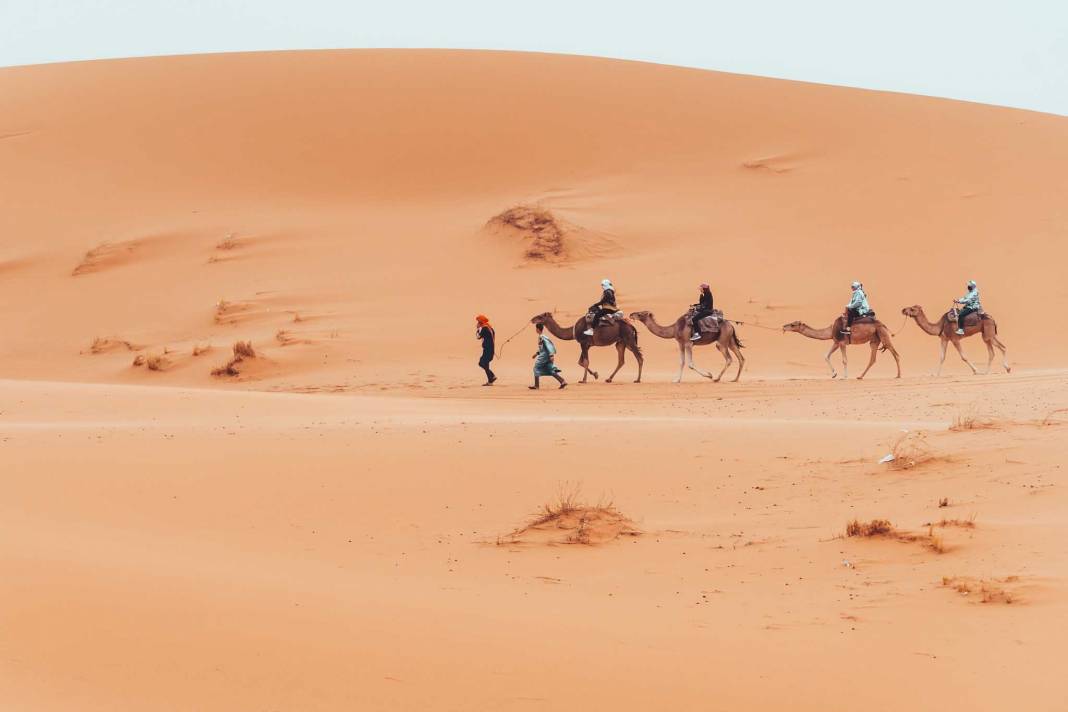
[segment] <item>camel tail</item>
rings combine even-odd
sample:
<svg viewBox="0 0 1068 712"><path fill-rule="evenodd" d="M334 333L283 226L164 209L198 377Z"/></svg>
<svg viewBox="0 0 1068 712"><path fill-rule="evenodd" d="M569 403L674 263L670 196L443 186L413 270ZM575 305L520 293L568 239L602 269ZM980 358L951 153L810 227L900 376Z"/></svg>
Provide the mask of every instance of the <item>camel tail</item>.
<svg viewBox="0 0 1068 712"><path fill-rule="evenodd" d="M738 336L736 330L732 334L733 345L739 349L744 348L744 346L740 340Z"/></svg>

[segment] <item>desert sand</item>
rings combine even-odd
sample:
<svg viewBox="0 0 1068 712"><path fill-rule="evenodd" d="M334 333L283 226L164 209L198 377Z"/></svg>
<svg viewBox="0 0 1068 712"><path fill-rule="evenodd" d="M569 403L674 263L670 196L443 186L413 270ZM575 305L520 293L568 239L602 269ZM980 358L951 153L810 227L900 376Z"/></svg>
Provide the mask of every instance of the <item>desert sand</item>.
<svg viewBox="0 0 1068 712"><path fill-rule="evenodd" d="M1068 304L1060 268L1068 255L1068 118L952 101L598 59L528 54L404 50L230 54L0 68L0 472L0 691L10 710L474 710L579 709L780 710L1062 710L1068 694L1059 655L1068 608L1067 340L1058 315ZM597 298L602 276L614 280L623 309L674 320L706 280L738 330L748 362L739 383L711 382L688 371L676 385L677 347L638 326L646 364L641 385L631 358L615 380L529 393L534 314L551 311L570 324ZM795 319L823 328L841 311L853 279L862 279L902 358L902 380L885 353L865 380L830 380L823 356L829 346L779 329ZM985 374L986 350L975 336L963 346L981 372L974 376L952 351L937 379L938 342L900 314L918 303L934 318L977 279L1013 369ZM504 346L493 388L482 388L473 315L488 313ZM578 381L577 345L557 339L564 375ZM615 351L597 349L593 367L611 373ZM591 509L545 515L561 497ZM868 347L850 349L851 376L864 368ZM718 372L720 356L703 346L697 362Z"/></svg>

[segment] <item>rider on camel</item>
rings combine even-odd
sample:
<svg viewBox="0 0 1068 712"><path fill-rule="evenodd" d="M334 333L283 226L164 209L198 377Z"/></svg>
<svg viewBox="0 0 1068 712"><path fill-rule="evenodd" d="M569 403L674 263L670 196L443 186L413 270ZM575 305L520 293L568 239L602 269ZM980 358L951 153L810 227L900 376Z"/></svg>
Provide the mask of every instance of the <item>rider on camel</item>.
<svg viewBox="0 0 1068 712"><path fill-rule="evenodd" d="M691 322L692 334L691 341L699 341L702 337L700 330L700 323L703 318L709 316L713 313L713 297L708 283L703 283L699 286L700 292L699 303L692 305L692 317Z"/></svg>
<svg viewBox="0 0 1068 712"><path fill-rule="evenodd" d="M959 299L954 300L955 304L962 305L963 308L959 311L957 318L957 326L956 335L964 335L965 317L973 313L982 313L982 308L976 282L972 279L967 284L967 293Z"/></svg>
<svg viewBox="0 0 1068 712"><path fill-rule="evenodd" d="M594 304L589 308L588 312L593 314L592 324L583 332L587 336L592 336L599 323L604 316L615 313L618 309L616 302L616 295L611 281L606 278L601 281L601 285L603 290L600 301Z"/></svg>
<svg viewBox="0 0 1068 712"><path fill-rule="evenodd" d="M847 318L846 325L842 332L847 334L851 334L851 327L855 319L868 315L871 311L869 303L861 282L855 281L851 284L852 291L852 296L850 301L846 306Z"/></svg>

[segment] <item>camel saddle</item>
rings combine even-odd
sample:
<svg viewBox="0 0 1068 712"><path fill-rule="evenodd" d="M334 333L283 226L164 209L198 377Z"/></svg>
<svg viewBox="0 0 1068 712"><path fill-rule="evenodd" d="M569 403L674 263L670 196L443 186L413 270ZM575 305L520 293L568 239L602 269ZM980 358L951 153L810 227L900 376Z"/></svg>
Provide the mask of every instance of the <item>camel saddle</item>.
<svg viewBox="0 0 1068 712"><path fill-rule="evenodd" d="M601 321L598 328L627 320L623 310L618 310L618 311L606 314L601 317ZM589 311L586 315L587 323L592 325L595 314Z"/></svg>
<svg viewBox="0 0 1068 712"><path fill-rule="evenodd" d="M859 316L854 319L852 326L855 327L861 324L868 324L876 322L876 315L874 311L869 311L869 313L863 316ZM849 336L844 330L846 327L847 318L844 314L835 321L839 326L835 340L842 340Z"/></svg>
<svg viewBox="0 0 1068 712"><path fill-rule="evenodd" d="M724 316L722 310L717 309L713 309L711 315L703 317L700 321L700 328L702 333L707 334L714 334L719 332ZM691 309L691 314L695 311Z"/></svg>
<svg viewBox="0 0 1068 712"><path fill-rule="evenodd" d="M985 311L977 313L973 312L966 317L964 327L978 326L980 318L984 320L991 318ZM946 314L947 319L951 322L956 323L958 320L959 310L955 308L949 310Z"/></svg>

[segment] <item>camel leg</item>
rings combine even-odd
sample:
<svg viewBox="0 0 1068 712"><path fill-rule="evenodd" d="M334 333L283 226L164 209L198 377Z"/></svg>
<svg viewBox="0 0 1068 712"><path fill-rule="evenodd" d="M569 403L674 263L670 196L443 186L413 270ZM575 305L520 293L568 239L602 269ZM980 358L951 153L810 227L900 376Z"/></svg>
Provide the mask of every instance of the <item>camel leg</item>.
<svg viewBox="0 0 1068 712"><path fill-rule="evenodd" d="M630 348L637 362L638 368L638 373L634 382L640 384L641 380L644 362L644 357L636 343L633 345L628 345L627 348Z"/></svg>
<svg viewBox="0 0 1068 712"><path fill-rule="evenodd" d="M726 371L730 366L733 360L729 350L717 341L716 347L723 357L725 361L724 365L719 374L715 377L714 381L719 382Z"/></svg>
<svg viewBox="0 0 1068 712"><path fill-rule="evenodd" d="M679 364L678 373L673 383L679 383L681 382L686 359L685 354L685 346L681 342L678 344L679 348Z"/></svg>
<svg viewBox="0 0 1068 712"><path fill-rule="evenodd" d="M583 376L580 382L585 384L587 381L588 375L593 375L595 379L599 378L597 372L590 369L589 366L588 347L584 346L580 354L580 358L578 363L584 370Z"/></svg>
<svg viewBox="0 0 1068 712"><path fill-rule="evenodd" d="M700 375L707 378L712 379L713 377L711 373L703 370L695 364L693 356L693 348L692 344L687 344L685 348L688 362L688 367Z"/></svg>
<svg viewBox="0 0 1068 712"><path fill-rule="evenodd" d="M895 360L897 372L896 378L901 379L901 373L900 358L898 353L893 346L888 344L887 348L891 353Z"/></svg>
<svg viewBox="0 0 1068 712"><path fill-rule="evenodd" d="M829 367L831 371L831 375L832 379L837 378L837 373L831 361L831 357L839 347L838 342L834 342L831 348L824 358Z"/></svg>
<svg viewBox="0 0 1068 712"><path fill-rule="evenodd" d="M877 358L877 351L879 347L879 342L875 341L871 341L871 353L869 362L863 372L858 378L858 380L862 380L875 362Z"/></svg>
<svg viewBox="0 0 1068 712"><path fill-rule="evenodd" d="M988 351L988 361L986 369L983 375L989 375L991 369L992 363L995 357L994 347L990 340L984 339L984 341Z"/></svg>
<svg viewBox="0 0 1068 712"><path fill-rule="evenodd" d="M939 377L946 357L948 342L948 338L942 337L940 341L940 360L936 371L935 376Z"/></svg>
<svg viewBox="0 0 1068 712"><path fill-rule="evenodd" d="M847 349L847 345L845 341L840 344L841 355L843 363L843 380L848 380L848 368Z"/></svg>
<svg viewBox="0 0 1068 712"><path fill-rule="evenodd" d="M1001 353L1003 366L1005 369L1006 373L1011 373L1011 368L1007 360L1006 348L995 336L993 339L995 345Z"/></svg>
<svg viewBox="0 0 1068 712"><path fill-rule="evenodd" d="M961 358L969 367L972 371L973 375L977 374L977 370L973 364L966 358L961 347L959 339L951 342L954 346Z"/></svg>
<svg viewBox="0 0 1068 712"><path fill-rule="evenodd" d="M738 370L734 382L738 382L744 367L745 359L740 349L732 344L727 348L731 348L738 360Z"/></svg>
<svg viewBox="0 0 1068 712"><path fill-rule="evenodd" d="M622 341L617 341L615 345L617 350L618 358L617 366L610 376L606 379L606 383L611 383L618 372L624 364L625 358L625 346Z"/></svg>

